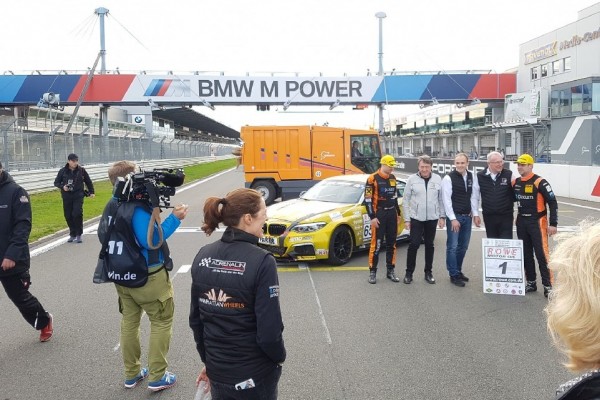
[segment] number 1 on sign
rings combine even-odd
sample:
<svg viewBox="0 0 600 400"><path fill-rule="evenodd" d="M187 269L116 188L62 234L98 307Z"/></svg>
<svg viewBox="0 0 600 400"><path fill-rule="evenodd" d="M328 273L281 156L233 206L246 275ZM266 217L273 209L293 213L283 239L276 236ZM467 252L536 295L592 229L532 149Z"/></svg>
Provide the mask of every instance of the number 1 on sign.
<svg viewBox="0 0 600 400"><path fill-rule="evenodd" d="M506 273L507 266L507 262L506 261L502 263L498 266L498 268L502 268L502 274L505 275Z"/></svg>

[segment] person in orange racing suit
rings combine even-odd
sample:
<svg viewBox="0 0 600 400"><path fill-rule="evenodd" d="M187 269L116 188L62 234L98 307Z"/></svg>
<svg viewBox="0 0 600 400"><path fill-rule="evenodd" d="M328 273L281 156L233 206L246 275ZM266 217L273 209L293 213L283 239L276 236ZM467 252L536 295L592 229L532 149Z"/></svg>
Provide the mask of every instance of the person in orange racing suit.
<svg viewBox="0 0 600 400"><path fill-rule="evenodd" d="M387 278L394 282L399 282L399 278L395 274L395 254L398 225L401 215L400 208L397 201L397 192L396 177L392 174L396 159L390 155L385 155L380 159L381 168L368 177L365 188L365 197L364 202L371 221L371 241L369 253L369 276L368 283L376 284L376 275L381 245L384 238L386 243L386 256Z"/></svg>
<svg viewBox="0 0 600 400"><path fill-rule="evenodd" d="M534 161L532 156L528 154L523 154L516 160L519 177L513 182L518 209L516 223L517 237L523 241L523 255L526 280L525 293L537 291L535 262L533 257L534 253L537 259L544 289L544 294L547 298L552 288L552 275L548 268L548 237L556 234L558 221L557 214L557 200L549 183L543 178L533 173L533 167Z"/></svg>

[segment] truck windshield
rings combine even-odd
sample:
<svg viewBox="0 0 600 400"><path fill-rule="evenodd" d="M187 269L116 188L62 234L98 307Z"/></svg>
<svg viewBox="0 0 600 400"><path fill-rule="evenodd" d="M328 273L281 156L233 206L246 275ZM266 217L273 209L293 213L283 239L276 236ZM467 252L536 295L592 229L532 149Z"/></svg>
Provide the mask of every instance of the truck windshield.
<svg viewBox="0 0 600 400"><path fill-rule="evenodd" d="M351 137L351 141L352 145L351 150L351 163L365 173L374 173L379 167L379 162L381 158L381 153L379 139L376 135L356 135Z"/></svg>

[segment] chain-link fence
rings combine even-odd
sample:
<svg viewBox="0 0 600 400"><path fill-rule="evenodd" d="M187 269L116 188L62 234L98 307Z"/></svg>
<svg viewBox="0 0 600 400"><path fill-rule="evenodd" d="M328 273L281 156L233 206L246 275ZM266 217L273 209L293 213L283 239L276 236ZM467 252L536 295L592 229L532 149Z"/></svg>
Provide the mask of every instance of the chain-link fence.
<svg viewBox="0 0 600 400"><path fill-rule="evenodd" d="M236 146L232 144L161 138L123 137L100 136L86 133L65 136L51 132L43 133L21 132L10 121L0 125L0 156L5 169L10 170L33 170L59 167L65 164L69 153L76 153L81 164L105 164L124 159L133 160L154 160L229 155Z"/></svg>

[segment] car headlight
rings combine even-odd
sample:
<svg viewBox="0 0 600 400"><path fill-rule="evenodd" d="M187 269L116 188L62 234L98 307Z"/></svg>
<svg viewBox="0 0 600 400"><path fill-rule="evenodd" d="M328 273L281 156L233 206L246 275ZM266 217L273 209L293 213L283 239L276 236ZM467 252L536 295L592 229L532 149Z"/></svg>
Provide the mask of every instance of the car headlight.
<svg viewBox="0 0 600 400"><path fill-rule="evenodd" d="M301 224L294 226L291 230L292 232L303 233L308 233L317 231L321 229L326 226L326 222L318 222L314 223Z"/></svg>

